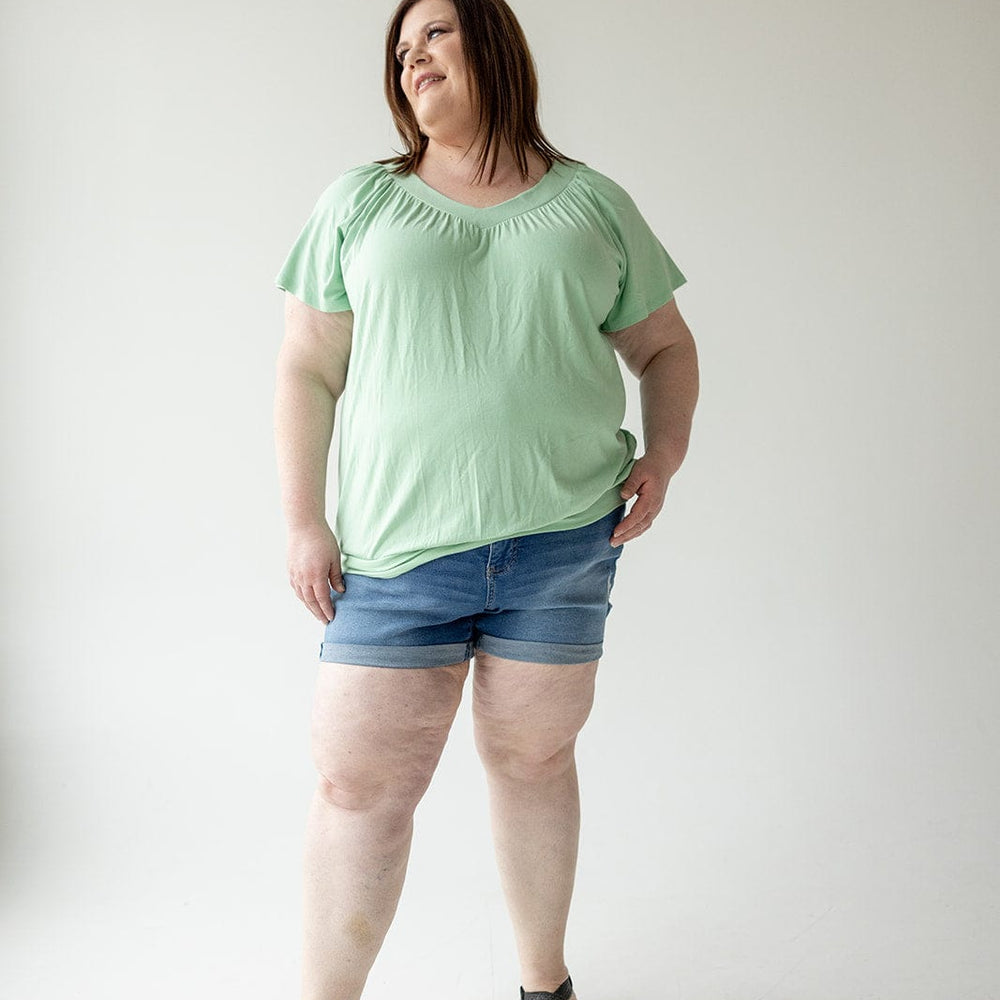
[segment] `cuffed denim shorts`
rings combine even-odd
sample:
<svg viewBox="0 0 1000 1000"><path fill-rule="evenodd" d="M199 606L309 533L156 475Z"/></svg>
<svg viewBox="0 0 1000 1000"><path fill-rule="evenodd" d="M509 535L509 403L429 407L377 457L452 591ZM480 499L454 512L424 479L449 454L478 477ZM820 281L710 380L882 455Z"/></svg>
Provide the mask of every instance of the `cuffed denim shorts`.
<svg viewBox="0 0 1000 1000"><path fill-rule="evenodd" d="M610 597L622 545L611 545L611 533L625 515L625 503L600 519L579 528L517 536L436 558L388 580L345 572L345 593L330 589L334 612L320 647L320 661L398 668L443 666L470 659L478 649L509 659L554 664L575 664L597 659L602 655L605 621L612 607Z"/></svg>

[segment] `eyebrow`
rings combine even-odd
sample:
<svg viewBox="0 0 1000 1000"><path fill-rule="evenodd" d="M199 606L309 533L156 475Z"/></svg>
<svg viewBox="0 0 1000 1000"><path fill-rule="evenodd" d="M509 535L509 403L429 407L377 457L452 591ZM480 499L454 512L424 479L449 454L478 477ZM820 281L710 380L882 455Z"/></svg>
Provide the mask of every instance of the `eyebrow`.
<svg viewBox="0 0 1000 1000"><path fill-rule="evenodd" d="M439 22L447 24L449 23L447 18L436 18L423 25L418 34L423 34L431 25L439 23ZM400 54L400 50L403 44L402 39L397 45L394 54L398 59Z"/></svg>

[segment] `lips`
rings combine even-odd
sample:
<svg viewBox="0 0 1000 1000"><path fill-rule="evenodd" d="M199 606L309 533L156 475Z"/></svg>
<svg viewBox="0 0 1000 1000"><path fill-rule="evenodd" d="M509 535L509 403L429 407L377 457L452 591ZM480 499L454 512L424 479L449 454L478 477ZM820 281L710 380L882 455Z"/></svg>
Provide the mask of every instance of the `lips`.
<svg viewBox="0 0 1000 1000"><path fill-rule="evenodd" d="M445 78L441 75L432 73L423 73L414 81L414 89L417 94L421 93L423 88L422 85L425 80L432 81L437 81Z"/></svg>

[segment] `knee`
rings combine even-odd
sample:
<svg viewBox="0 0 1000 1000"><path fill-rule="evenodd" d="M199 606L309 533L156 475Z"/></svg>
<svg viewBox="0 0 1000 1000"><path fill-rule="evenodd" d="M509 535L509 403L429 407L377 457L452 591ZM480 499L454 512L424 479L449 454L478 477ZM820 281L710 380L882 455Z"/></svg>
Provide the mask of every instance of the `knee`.
<svg viewBox="0 0 1000 1000"><path fill-rule="evenodd" d="M512 741L490 736L480 730L476 737L477 750L485 768L493 776L521 782L543 782L561 775L574 766L576 733L559 740L550 737L526 737L520 741Z"/></svg>
<svg viewBox="0 0 1000 1000"><path fill-rule="evenodd" d="M408 835L415 809L424 790L409 786L395 786L390 783L373 781L369 782L345 781L343 774L333 779L321 772L317 779L316 793L320 803L341 813L352 813L378 825L379 836L395 841Z"/></svg>
<svg viewBox="0 0 1000 1000"><path fill-rule="evenodd" d="M574 766L576 739L589 715L592 704L592 696L545 706L533 706L529 712L521 705L498 704L497 699L488 697L480 690L476 690L473 701L474 740L478 754L487 772L494 776L523 781L543 781L559 776Z"/></svg>
<svg viewBox="0 0 1000 1000"><path fill-rule="evenodd" d="M374 808L386 800L384 783L372 780L366 780L358 776L349 777L335 768L327 768L331 778L321 766L318 770L317 789L320 797L328 804L348 811L361 811Z"/></svg>
<svg viewBox="0 0 1000 1000"><path fill-rule="evenodd" d="M313 758L318 774L317 792L326 803L347 811L366 811L375 810L408 818L428 787L436 764L437 757L412 756L403 763L381 759L376 755L367 757L359 752L332 753L329 748L314 747Z"/></svg>

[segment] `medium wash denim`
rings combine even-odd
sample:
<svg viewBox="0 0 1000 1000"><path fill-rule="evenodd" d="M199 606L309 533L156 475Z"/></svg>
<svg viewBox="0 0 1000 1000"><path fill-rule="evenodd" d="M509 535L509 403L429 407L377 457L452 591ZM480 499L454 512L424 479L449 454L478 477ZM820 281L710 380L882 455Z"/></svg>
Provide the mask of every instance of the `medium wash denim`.
<svg viewBox="0 0 1000 1000"><path fill-rule="evenodd" d="M327 624L320 648L320 661L400 668L442 666L470 659L478 649L508 659L553 664L575 664L597 659L602 655L605 621L612 607L610 600L617 564L624 545L611 545L610 535L627 510L625 503L600 519L579 528L517 536L434 559L388 580L346 572L344 594L331 588L335 619Z"/></svg>

